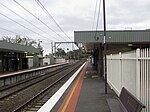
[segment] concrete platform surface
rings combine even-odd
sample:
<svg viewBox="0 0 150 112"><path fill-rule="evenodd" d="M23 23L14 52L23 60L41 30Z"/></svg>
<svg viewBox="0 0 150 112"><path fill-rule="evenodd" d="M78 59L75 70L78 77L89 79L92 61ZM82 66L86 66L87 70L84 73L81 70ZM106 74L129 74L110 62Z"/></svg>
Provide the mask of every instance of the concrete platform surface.
<svg viewBox="0 0 150 112"><path fill-rule="evenodd" d="M105 94L104 78L98 76L96 70L94 70L94 68L91 63L87 63L80 73L62 96L56 104L52 109L51 112L110 112L110 110L106 100L108 98L115 98L117 97L115 93L108 87L108 94Z"/></svg>
<svg viewBox="0 0 150 112"><path fill-rule="evenodd" d="M105 86L103 78L99 77L91 64L88 64L88 65L85 76L84 75L84 79L82 87L78 101L75 112L110 112L106 99L109 98L115 98L116 96L114 92L109 88L108 89L108 94L105 94Z"/></svg>

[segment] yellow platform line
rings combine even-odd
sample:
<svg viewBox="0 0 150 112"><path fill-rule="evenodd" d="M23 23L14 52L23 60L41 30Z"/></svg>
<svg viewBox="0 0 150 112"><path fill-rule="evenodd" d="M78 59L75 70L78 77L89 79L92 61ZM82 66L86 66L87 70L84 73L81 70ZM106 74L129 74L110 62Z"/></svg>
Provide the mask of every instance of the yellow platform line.
<svg viewBox="0 0 150 112"><path fill-rule="evenodd" d="M70 94L64 106L61 111L61 112L65 112L66 109L73 94L77 86L82 75L81 73L77 80L73 88L73 89Z"/></svg>

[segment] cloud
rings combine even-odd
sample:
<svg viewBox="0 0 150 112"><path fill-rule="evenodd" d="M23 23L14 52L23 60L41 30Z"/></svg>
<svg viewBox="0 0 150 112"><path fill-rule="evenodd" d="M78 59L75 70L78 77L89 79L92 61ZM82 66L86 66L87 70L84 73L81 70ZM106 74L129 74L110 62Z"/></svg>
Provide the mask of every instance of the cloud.
<svg viewBox="0 0 150 112"><path fill-rule="evenodd" d="M32 30L39 33L40 35L34 33L18 25L12 21L0 15L0 27L16 32L23 35L27 35L35 39L39 39L43 40L42 46L43 45L45 49L47 49L46 42L50 43L51 39L55 41L64 41L63 37L64 38L68 40L66 41L70 41L60 30L55 24L43 11L37 4L34 0L15 0L18 2L30 11L37 17L41 20L48 26L56 32L56 33L55 33L48 28L43 24L40 22L19 6L12 0L7 0L9 1L1 1L0 3L2 3L7 6L12 10L32 23L42 30L37 29L36 27L32 25L20 18L4 7L0 5L0 13L2 13L6 15L12 19ZM41 2L46 8L57 22L62 28L71 38L73 41L74 30L92 30L93 18L94 11L95 5L96 0L41 0ZM150 1L148 0L106 0L106 8L107 28L110 29L124 29L128 27L132 27L132 29L147 29L149 28L150 20L149 21L150 16L149 11L150 9L149 4L150 6ZM0 29L0 35L16 35L14 34ZM101 12L100 20L99 24L99 28L101 29L103 24L102 21L102 10ZM60 34L63 38L60 37L56 34L57 33ZM57 38L58 40L54 39Z"/></svg>
<svg viewBox="0 0 150 112"><path fill-rule="evenodd" d="M134 29L140 29L144 28L145 22L147 22L148 21L150 17L148 9L149 11L150 9L149 4L150 6L150 1L146 0L145 1L139 0L116 0L114 1L109 3L107 9L107 21L109 26L112 27L118 26L125 27L127 26L134 27Z"/></svg>

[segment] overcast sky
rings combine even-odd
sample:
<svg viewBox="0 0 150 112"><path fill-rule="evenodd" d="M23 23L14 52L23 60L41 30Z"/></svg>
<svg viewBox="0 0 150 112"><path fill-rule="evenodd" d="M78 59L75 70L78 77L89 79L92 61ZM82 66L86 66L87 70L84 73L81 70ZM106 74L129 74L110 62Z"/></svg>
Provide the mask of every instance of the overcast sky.
<svg viewBox="0 0 150 112"><path fill-rule="evenodd" d="M18 35L28 36L34 39L38 40L38 39L42 40L42 46L44 47L45 53L51 52L50 51L50 44L51 40L54 41L73 41L74 39L74 31L77 30L92 30L93 20L94 16L94 12L96 0L40 0L41 2L61 27L71 39L71 40L63 34L60 30L54 23L43 11L35 1L36 0L15 0L24 7L42 21L44 23L42 23L22 8L16 3L12 0L3 1L1 0L0 3L0 36L8 35L9 36L15 37L15 35L20 34ZM107 29L115 30L118 29L124 30L129 29L127 30L144 29L149 29L150 21L150 0L106 0L106 11L107 25ZM102 23L102 7L100 17L99 26L98 30L103 28ZM20 16L18 16L12 12L13 11L19 15ZM96 20L95 19L94 27L94 29L96 24ZM20 17L22 17L28 21L24 20ZM12 11L8 10L8 8L12 10ZM7 6L7 8L5 7L3 6ZM29 21L30 23L26 22ZM42 24L45 23L46 25ZM26 28L23 27L25 26ZM5 31L8 30L10 31Z"/></svg>

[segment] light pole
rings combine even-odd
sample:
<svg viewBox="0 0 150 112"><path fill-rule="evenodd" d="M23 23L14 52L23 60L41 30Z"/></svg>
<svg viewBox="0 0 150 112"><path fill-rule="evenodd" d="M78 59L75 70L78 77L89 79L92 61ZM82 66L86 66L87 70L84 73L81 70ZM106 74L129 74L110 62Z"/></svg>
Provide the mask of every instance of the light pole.
<svg viewBox="0 0 150 112"><path fill-rule="evenodd" d="M38 48L40 51L40 53L43 57L43 49L41 45L42 41L38 39Z"/></svg>
<svg viewBox="0 0 150 112"><path fill-rule="evenodd" d="M107 94L107 61L106 57L107 51L106 36L106 20L105 7L105 0L103 0L103 12L104 26L104 38L103 42L104 48L104 59L105 57L104 64L105 65L104 68L105 82L105 94Z"/></svg>
<svg viewBox="0 0 150 112"><path fill-rule="evenodd" d="M53 42L51 42L51 52L53 57L53 49L54 45L53 47Z"/></svg>

